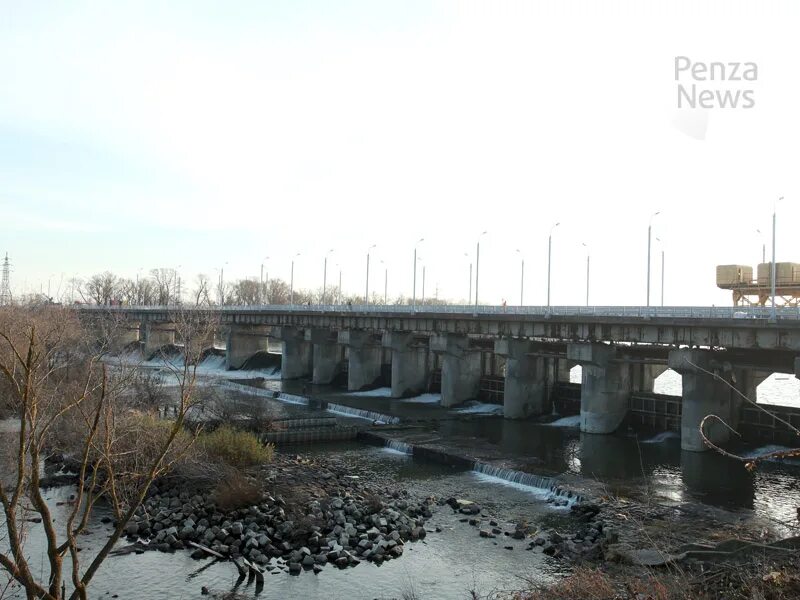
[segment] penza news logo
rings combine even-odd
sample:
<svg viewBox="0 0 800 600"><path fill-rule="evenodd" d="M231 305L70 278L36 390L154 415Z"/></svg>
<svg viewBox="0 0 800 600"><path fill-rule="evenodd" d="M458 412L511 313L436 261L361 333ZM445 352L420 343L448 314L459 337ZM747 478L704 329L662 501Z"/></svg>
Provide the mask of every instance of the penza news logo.
<svg viewBox="0 0 800 600"><path fill-rule="evenodd" d="M753 82L758 82L758 68L756 62L711 62L693 61L687 56L676 56L674 62L674 72L677 85L677 108L726 109L752 109L755 105Z"/></svg>

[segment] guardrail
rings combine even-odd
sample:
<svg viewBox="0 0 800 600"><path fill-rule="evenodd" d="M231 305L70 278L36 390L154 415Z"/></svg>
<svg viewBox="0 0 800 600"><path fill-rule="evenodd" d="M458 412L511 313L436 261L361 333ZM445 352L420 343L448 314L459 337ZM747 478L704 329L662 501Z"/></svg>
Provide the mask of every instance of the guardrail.
<svg viewBox="0 0 800 600"><path fill-rule="evenodd" d="M516 315L544 317L557 316L627 317L636 318L758 319L769 320L773 310L769 307L711 307L695 306L673 307L617 306L553 306L435 305L365 305L331 304L297 305L280 304L276 305L257 305L206 307L199 308L176 305L164 306L127 306L79 305L79 310L123 312L160 312L180 310L192 310L215 313L321 313L340 312L410 315L457 314L467 316L500 315ZM800 307L776 307L776 318L782 320L800 320Z"/></svg>

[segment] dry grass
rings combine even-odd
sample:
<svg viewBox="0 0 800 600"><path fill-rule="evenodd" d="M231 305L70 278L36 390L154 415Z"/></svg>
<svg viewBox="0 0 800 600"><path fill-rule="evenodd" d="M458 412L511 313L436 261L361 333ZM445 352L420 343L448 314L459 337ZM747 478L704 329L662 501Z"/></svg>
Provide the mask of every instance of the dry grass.
<svg viewBox="0 0 800 600"><path fill-rule="evenodd" d="M238 509L255 505L261 501L263 493L260 487L238 472L234 472L219 483L214 490L213 497L215 503L220 510L227 511Z"/></svg>

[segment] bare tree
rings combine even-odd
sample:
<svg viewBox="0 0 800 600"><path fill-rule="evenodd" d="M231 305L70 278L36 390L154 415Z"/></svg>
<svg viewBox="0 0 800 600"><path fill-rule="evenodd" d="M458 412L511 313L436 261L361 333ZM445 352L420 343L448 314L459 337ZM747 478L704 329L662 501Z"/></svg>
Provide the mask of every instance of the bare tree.
<svg viewBox="0 0 800 600"><path fill-rule="evenodd" d="M92 302L99 305L110 305L116 297L118 291L117 286L117 277L109 271L93 275L86 281L84 285L79 288L79 292L85 302Z"/></svg>
<svg viewBox="0 0 800 600"><path fill-rule="evenodd" d="M175 269L167 268L151 269L151 276L155 287L156 299L156 304L166 306L177 302L177 274Z"/></svg>
<svg viewBox="0 0 800 600"><path fill-rule="evenodd" d="M196 286L193 295L194 306L209 306L213 303L210 297L210 292L211 288L208 276L204 274L198 274L196 280Z"/></svg>
<svg viewBox="0 0 800 600"><path fill-rule="evenodd" d="M0 479L0 495L8 550L0 551L0 565L26 593L27 597L54 600L88 598L88 586L147 494L150 485L193 445L194 436L185 432L184 422L194 403L197 364L187 360L182 368L173 367L179 386L174 422L160 422L157 428L125 406L124 398L131 382L124 369L109 377L103 359L110 346L108 336L113 335L113 324L104 323L85 326L71 310L50 306L38 309L10 307L0 308L0 377L8 406L19 421L19 431L14 433L13 468ZM63 523L55 523L40 489L39 463L59 444L71 451L79 466L76 499ZM83 564L77 541L88 525L95 504L102 496L109 501L117 521L111 534L101 548ZM31 565L24 549L26 514L38 513L45 538L44 565ZM204 344L192 336L204 337L204 315L176 316L176 322L190 354ZM69 579L72 591L65 591Z"/></svg>

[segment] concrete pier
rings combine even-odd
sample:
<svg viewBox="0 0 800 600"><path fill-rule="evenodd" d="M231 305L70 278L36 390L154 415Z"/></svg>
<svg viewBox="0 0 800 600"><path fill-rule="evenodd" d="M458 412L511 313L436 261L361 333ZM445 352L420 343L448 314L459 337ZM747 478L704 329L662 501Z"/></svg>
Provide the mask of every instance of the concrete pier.
<svg viewBox="0 0 800 600"><path fill-rule="evenodd" d="M338 344L338 337L336 333L326 329L310 329L305 331L305 340L313 344L312 371L312 384L330 385L340 372L343 359L343 347Z"/></svg>
<svg viewBox="0 0 800 600"><path fill-rule="evenodd" d="M228 369L239 369L253 356L259 352L267 352L269 339L270 328L265 326L243 325L230 325L226 346L226 363ZM209 347L213 346L213 337L210 341Z"/></svg>
<svg viewBox="0 0 800 600"><path fill-rule="evenodd" d="M683 450L698 452L708 450L700 433L700 424L707 415L716 415L735 429L739 417L740 399L726 382L731 382L734 377L732 366L714 360L713 351L693 349L679 349L669 352L669 367L681 374L682 380L683 395L681 425L681 446ZM707 438L715 444L725 444L730 438L732 431L715 419L706 423L704 431Z"/></svg>
<svg viewBox="0 0 800 600"><path fill-rule="evenodd" d="M567 357L582 366L580 428L582 432L606 434L615 432L622 423L628 412L631 391L630 365L622 362L615 362L617 350L612 345L593 343L572 343L567 345Z"/></svg>
<svg viewBox="0 0 800 600"><path fill-rule="evenodd" d="M144 350L143 350L145 359L149 359L162 347L168 345L175 344L176 332L174 323L148 323L145 329Z"/></svg>
<svg viewBox="0 0 800 600"><path fill-rule="evenodd" d="M480 348L472 347L469 339L466 335L446 334L431 336L430 345L431 350L441 355L441 406L448 407L456 405L477 397L479 392L482 372L482 358Z"/></svg>
<svg viewBox="0 0 800 600"><path fill-rule="evenodd" d="M305 339L305 334L302 329L291 327L275 327L272 332L272 336L282 341L282 355L281 380L295 379L312 376L312 365L313 357L312 344Z"/></svg>
<svg viewBox="0 0 800 600"><path fill-rule="evenodd" d="M506 367L504 401L504 417L511 419L520 419L549 413L552 409L548 391L549 380L547 358L531 355L537 350L537 344L524 340L504 338L495 341L495 353L506 358Z"/></svg>
<svg viewBox="0 0 800 600"><path fill-rule="evenodd" d="M391 391L392 398L408 397L420 394L427 390L429 382L430 371L428 361L429 345L427 336L419 336L408 333L386 332L383 337L382 342L383 346L392 350Z"/></svg>
<svg viewBox="0 0 800 600"><path fill-rule="evenodd" d="M381 335L361 330L340 330L338 334L338 343L348 348L348 391L361 391L375 386L381 377L382 360L383 348L381 344Z"/></svg>
<svg viewBox="0 0 800 600"><path fill-rule="evenodd" d="M647 392L649 393L654 391L654 382L661 374L667 370L667 366L662 364L631 363L631 389L635 392Z"/></svg>

